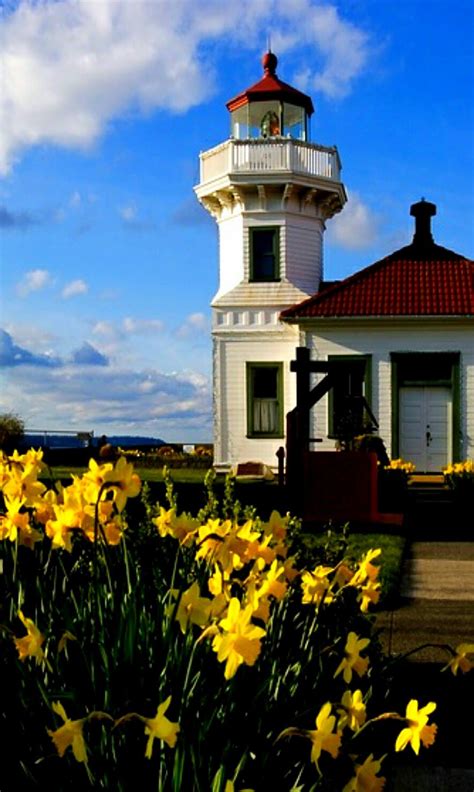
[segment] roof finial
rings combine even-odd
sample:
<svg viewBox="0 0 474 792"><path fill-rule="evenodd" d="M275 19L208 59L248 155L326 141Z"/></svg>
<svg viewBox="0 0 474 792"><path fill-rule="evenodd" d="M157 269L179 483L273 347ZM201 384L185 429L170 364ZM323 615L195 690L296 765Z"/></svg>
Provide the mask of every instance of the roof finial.
<svg viewBox="0 0 474 792"><path fill-rule="evenodd" d="M410 208L410 212L411 216L415 217L415 231L413 239L413 244L422 245L432 244L434 240L431 231L431 217L436 216L436 205L427 201L422 197L420 202L413 204Z"/></svg>
<svg viewBox="0 0 474 792"><path fill-rule="evenodd" d="M264 70L265 75L275 75L278 62L276 55L269 49L267 53L263 54L262 63Z"/></svg>

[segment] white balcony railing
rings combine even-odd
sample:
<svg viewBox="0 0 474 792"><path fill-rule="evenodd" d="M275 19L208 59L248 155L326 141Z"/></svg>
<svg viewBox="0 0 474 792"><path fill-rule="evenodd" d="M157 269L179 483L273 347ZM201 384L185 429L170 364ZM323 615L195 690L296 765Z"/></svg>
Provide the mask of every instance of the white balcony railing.
<svg viewBox="0 0 474 792"><path fill-rule="evenodd" d="M244 140L231 139L208 151L201 153L200 182L205 183L217 179L228 174L255 175L266 173L290 173L327 178L339 182L341 166L337 148L326 147L289 138L290 139Z"/></svg>

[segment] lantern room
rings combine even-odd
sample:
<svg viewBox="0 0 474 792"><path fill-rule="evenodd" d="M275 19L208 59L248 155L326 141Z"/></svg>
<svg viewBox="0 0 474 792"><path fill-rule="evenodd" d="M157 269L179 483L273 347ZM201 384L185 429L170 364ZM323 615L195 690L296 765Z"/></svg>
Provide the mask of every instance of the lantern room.
<svg viewBox="0 0 474 792"><path fill-rule="evenodd" d="M309 121L314 109L311 98L279 79L276 74L277 58L272 52L267 52L262 59L264 75L261 80L232 99L226 105L231 115L231 136L235 139L269 139L281 137L287 137L302 141L308 141L310 136Z"/></svg>

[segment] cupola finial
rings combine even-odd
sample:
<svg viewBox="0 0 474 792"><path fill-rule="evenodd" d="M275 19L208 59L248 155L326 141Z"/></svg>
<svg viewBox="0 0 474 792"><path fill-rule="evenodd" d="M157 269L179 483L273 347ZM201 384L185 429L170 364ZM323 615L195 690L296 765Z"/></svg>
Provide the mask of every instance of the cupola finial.
<svg viewBox="0 0 474 792"><path fill-rule="evenodd" d="M268 50L263 56L262 59L262 63L264 70L265 75L275 75L278 62L276 55L271 51L270 46Z"/></svg>
<svg viewBox="0 0 474 792"><path fill-rule="evenodd" d="M415 231L413 239L413 243L419 245L425 245L432 244L434 240L431 231L431 217L436 216L436 205L427 201L422 196L421 200L410 207L410 215L415 217Z"/></svg>

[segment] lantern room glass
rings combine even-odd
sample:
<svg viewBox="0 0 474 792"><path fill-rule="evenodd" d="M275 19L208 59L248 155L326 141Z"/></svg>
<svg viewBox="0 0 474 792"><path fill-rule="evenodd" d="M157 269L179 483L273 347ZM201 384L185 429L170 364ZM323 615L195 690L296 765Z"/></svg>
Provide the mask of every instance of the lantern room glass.
<svg viewBox="0 0 474 792"><path fill-rule="evenodd" d="M287 137L304 141L308 141L308 118L304 108L296 105L278 100L262 101L250 102L231 112L231 136L236 139L263 139L279 137Z"/></svg>

